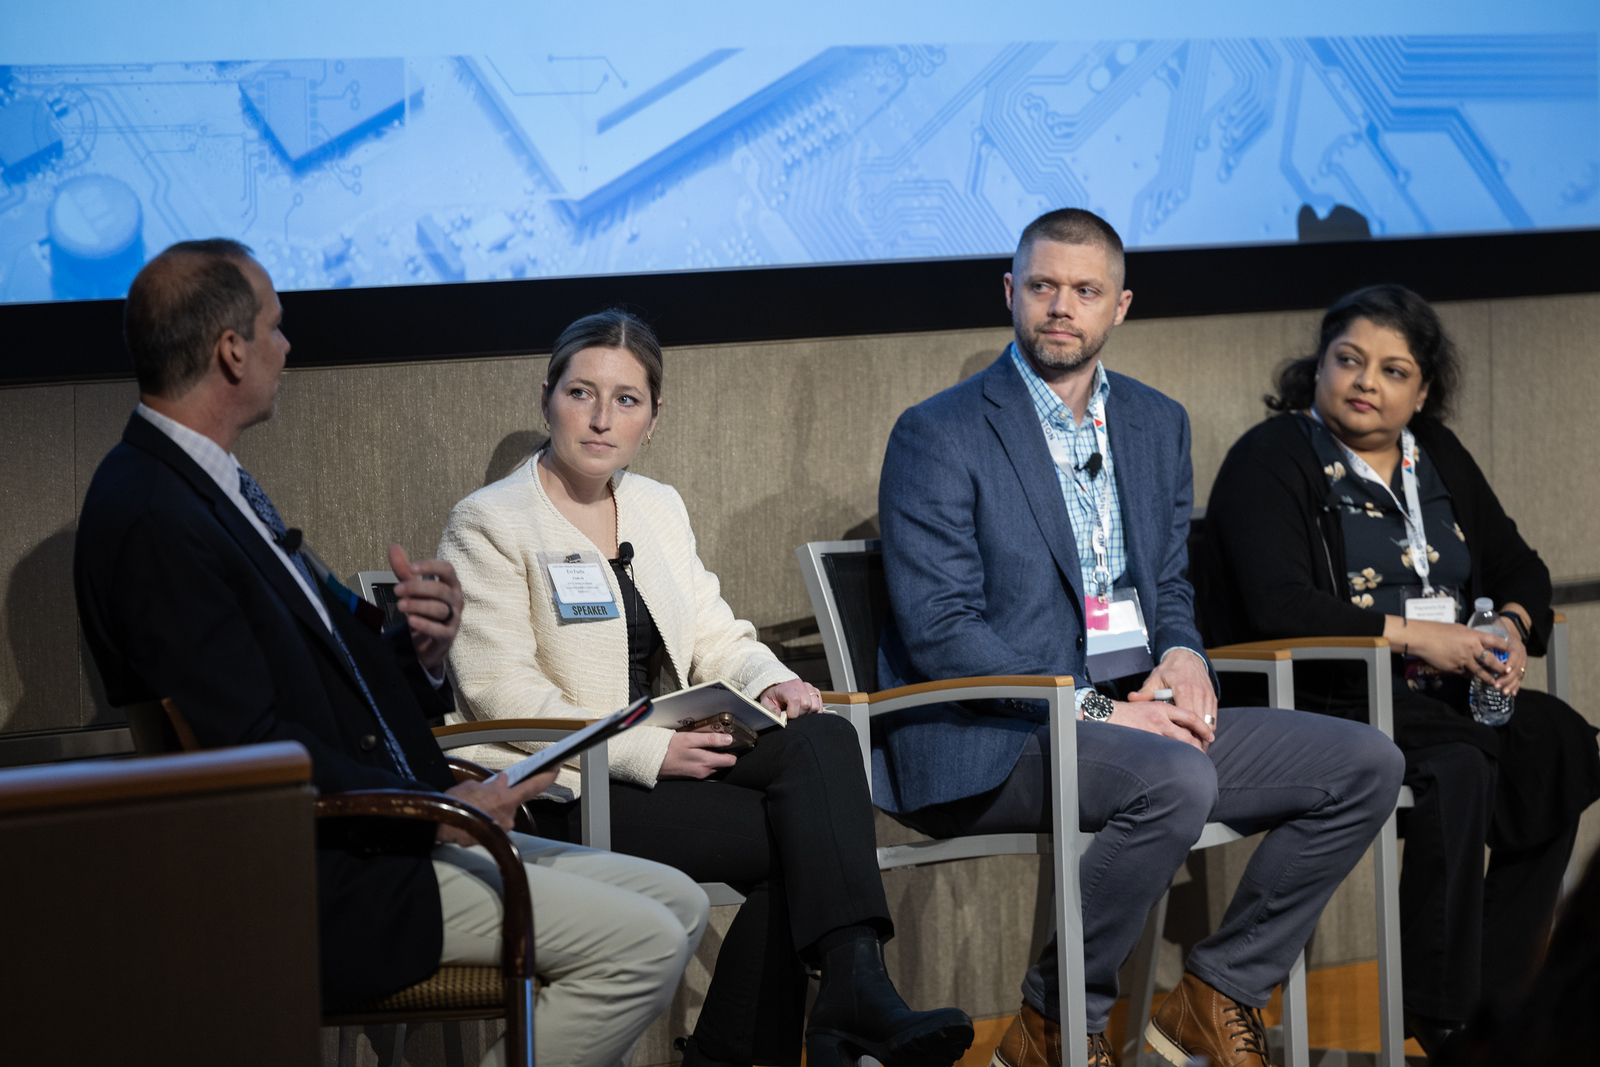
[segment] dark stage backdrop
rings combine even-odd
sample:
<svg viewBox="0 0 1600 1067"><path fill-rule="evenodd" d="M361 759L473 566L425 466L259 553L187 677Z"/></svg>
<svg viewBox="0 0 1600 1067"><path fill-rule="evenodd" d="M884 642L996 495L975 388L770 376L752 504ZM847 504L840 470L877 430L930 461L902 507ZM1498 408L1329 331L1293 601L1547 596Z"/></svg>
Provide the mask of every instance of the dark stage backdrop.
<svg viewBox="0 0 1600 1067"><path fill-rule="evenodd" d="M401 362L544 352L573 317L619 304L650 320L668 346L994 327L1009 324L1001 282L1008 258L952 259L284 292L285 330L292 342L291 367ZM1473 300L1600 291L1600 229L1128 252L1128 285L1135 293L1130 318L1153 318L1317 308L1356 286L1382 281L1404 283L1434 301ZM79 381L131 376L120 333L121 300L0 305L0 384Z"/></svg>

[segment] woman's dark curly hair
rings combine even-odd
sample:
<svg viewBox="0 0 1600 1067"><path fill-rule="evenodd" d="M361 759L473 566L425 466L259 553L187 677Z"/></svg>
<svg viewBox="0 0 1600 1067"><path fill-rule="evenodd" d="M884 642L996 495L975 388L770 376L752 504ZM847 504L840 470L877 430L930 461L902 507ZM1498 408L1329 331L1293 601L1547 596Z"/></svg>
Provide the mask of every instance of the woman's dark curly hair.
<svg viewBox="0 0 1600 1067"><path fill-rule="evenodd" d="M1308 410L1314 401L1316 371L1332 344L1357 320L1364 319L1402 335L1430 390L1420 415L1441 420L1449 414L1461 373L1456 349L1431 305L1419 295L1397 284L1380 284L1356 290L1338 299L1325 313L1321 322L1318 345L1315 354L1286 362L1277 373L1276 395L1263 397L1268 407L1275 411Z"/></svg>

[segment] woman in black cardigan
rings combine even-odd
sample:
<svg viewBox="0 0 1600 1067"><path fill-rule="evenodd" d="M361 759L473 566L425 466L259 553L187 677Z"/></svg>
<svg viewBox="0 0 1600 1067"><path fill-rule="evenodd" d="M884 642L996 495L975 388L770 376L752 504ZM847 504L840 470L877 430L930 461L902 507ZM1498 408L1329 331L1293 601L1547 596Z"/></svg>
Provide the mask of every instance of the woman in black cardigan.
<svg viewBox="0 0 1600 1067"><path fill-rule="evenodd" d="M1520 686L1528 655L1543 655L1552 625L1549 570L1521 537L1470 454L1442 421L1458 377L1454 349L1431 306L1400 286L1375 286L1347 295L1325 313L1316 354L1286 365L1268 405L1281 413L1252 429L1230 450L1211 492L1201 556L1208 640L1216 643L1321 636L1386 636L1393 650L1396 742L1404 752L1417 807L1400 815L1406 846L1400 893L1406 1025L1430 1053L1467 1020L1479 998L1512 999L1539 956L1582 812L1600 793L1596 731L1561 700ZM1296 664L1296 708L1352 717L1367 716L1364 672L1341 663ZM1515 714L1504 727L1482 726L1469 713L1468 692L1475 677L1515 697ZM1462 626L1478 596L1492 599L1509 638L1503 642ZM1409 494L1401 460L1408 448L1414 462ZM1485 841L1493 851L1488 873L1482 869ZM1429 562L1415 564L1412 546Z"/></svg>

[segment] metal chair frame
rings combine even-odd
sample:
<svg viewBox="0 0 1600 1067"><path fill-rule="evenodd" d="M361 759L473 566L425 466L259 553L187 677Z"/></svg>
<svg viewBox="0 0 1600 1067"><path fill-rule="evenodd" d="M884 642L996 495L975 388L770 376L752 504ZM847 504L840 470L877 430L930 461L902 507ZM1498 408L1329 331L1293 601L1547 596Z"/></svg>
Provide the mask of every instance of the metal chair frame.
<svg viewBox="0 0 1600 1067"><path fill-rule="evenodd" d="M1311 638L1248 643L1206 650L1217 673L1258 673L1267 680L1267 706L1293 709L1295 661L1355 661L1365 666L1371 725L1393 738L1393 711L1388 642L1381 638ZM1390 814L1374 844L1375 921L1379 952L1380 1067L1404 1067L1404 1039L1398 898L1399 864L1395 813ZM862 741L864 759L871 758L867 718L879 713L877 699L890 694L856 695L857 684L841 618L821 562L826 554L881 550L881 540L812 542L796 549L834 682L872 709L864 717L848 703ZM1042 854L1051 847L1048 835L992 835L879 849L882 869L1000 854ZM1138 1067L1144 1062L1142 1027L1133 1025L1135 1019L1148 1019L1153 998L1154 971L1168 899L1165 894L1150 915L1134 955L1135 969L1123 1063ZM1286 1067L1309 1067L1305 981L1305 957L1302 951L1285 982L1283 1029ZM1566 615L1557 611L1546 655L1547 691L1566 701L1570 692L1570 649ZM1193 849L1198 850L1241 838L1223 824L1208 824ZM1415 806L1411 788L1402 786L1395 811ZM882 711L896 710L914 705L900 701ZM1566 881L1576 882L1572 869Z"/></svg>
<svg viewBox="0 0 1600 1067"><path fill-rule="evenodd" d="M868 694L860 692L840 613L822 561L827 555L881 551L881 540L811 542L796 549L801 569L815 612L836 693L823 694L828 707L848 716L857 731L870 784L870 718L926 704L954 700L1012 698L1045 700L1049 707L1051 769L1054 803L1051 834L1005 834L977 835L878 848L880 870L995 855L1034 854L1051 856L1055 890L1054 910L1063 1034L1086 1034L1079 857L1095 836L1078 831L1077 768L1075 730L1066 728L1076 721L1071 678L978 678L926 683ZM1147 960L1137 983L1145 989L1143 1016L1129 1015L1127 1047L1142 1053L1144 1021L1153 992L1154 964L1167 897L1164 893L1135 951L1138 959ZM1305 1023L1304 954L1302 950L1285 985L1285 1045L1299 1052L1291 1067L1309 1067ZM1243 654L1240 668L1268 673L1269 691L1293 692L1281 686L1287 655ZM1211 848L1243 837L1222 823L1207 823L1191 850ZM1083 1041L1063 1041L1064 1062L1072 1067L1086 1067L1087 1051ZM1055 849L1055 840L1073 841L1073 848Z"/></svg>
<svg viewBox="0 0 1600 1067"><path fill-rule="evenodd" d="M1395 813L1387 819L1374 846L1375 915L1379 950L1379 1015L1381 1048L1377 1061L1381 1067L1404 1067L1404 1029L1398 900L1399 864L1396 817L1399 810L1415 806L1411 788L1402 786ZM1365 666L1370 724L1393 738L1393 695L1390 683L1390 647L1384 638L1335 638L1331 637L1254 642L1215 649L1215 657L1273 650L1288 651L1290 660L1275 679L1269 679L1269 694L1293 693L1292 661L1355 661ZM1568 624L1565 614L1557 611L1546 655L1547 692L1566 701L1571 688ZM1286 704L1269 695L1271 706L1292 706L1292 699ZM1240 669L1223 666L1214 658L1218 671Z"/></svg>
<svg viewBox="0 0 1600 1067"><path fill-rule="evenodd" d="M398 577L390 570L358 571L353 577L351 584L355 586L358 593L371 604L378 605L376 587L382 585L393 585L398 584Z"/></svg>

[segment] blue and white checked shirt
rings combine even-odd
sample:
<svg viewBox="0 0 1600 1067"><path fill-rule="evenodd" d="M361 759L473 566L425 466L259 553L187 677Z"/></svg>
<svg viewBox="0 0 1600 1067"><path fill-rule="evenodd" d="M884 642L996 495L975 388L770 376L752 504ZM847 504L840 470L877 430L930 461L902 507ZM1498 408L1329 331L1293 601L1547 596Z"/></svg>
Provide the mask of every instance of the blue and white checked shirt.
<svg viewBox="0 0 1600 1067"><path fill-rule="evenodd" d="M1083 470L1063 470L1060 464L1055 464L1057 477L1071 523L1081 567L1083 588L1086 595L1094 591L1096 562L1093 546L1093 533L1097 512L1097 497L1102 480L1110 487L1109 528L1107 532L1107 564L1113 584L1122 577L1127 565L1127 549L1113 462L1108 446L1099 476L1092 481ZM1038 375L1013 343L1009 349L1011 357L1029 393L1048 443L1052 434L1065 443L1074 467L1082 467L1097 450L1094 428L1086 416L1081 427L1075 422L1073 413ZM1110 393L1109 379L1102 364L1097 362L1094 391L1103 401Z"/></svg>
<svg viewBox="0 0 1600 1067"><path fill-rule="evenodd" d="M1094 591L1095 558L1093 548L1093 532L1097 511L1096 495L1100 479L1107 479L1110 489L1109 528L1107 532L1107 563L1113 585L1122 577L1127 565L1127 547L1109 439L1099 476L1092 482L1082 470L1064 471L1059 464L1054 464L1069 516L1080 561L1084 594ZM1008 351L1030 395L1048 443L1052 433L1065 442L1074 467L1082 467L1097 449L1093 426L1086 417L1081 428L1075 423L1072 412L1037 374L1013 343ZM1096 365L1094 393L1104 400L1110 395L1109 379L1101 362ZM1086 685L1076 690L1076 703L1081 712L1082 702L1091 690ZM1182 645L1166 651L1180 648L1205 661L1199 652Z"/></svg>

